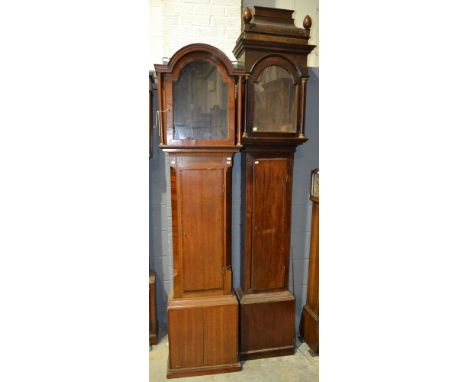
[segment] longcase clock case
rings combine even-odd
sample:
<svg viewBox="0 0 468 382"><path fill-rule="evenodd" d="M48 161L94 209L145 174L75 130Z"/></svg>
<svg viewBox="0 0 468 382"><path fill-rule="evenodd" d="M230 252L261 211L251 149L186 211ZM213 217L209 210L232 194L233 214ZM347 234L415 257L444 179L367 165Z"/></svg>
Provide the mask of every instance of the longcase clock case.
<svg viewBox="0 0 468 382"><path fill-rule="evenodd" d="M174 274L174 288L168 300L168 331L169 343L168 378L241 370L238 355L238 302L232 289L231 246L231 176L233 156L241 148L235 126L239 123L236 91L239 77L236 70L226 56L216 48L203 44L193 44L180 49L166 65L155 65L159 85L158 112L160 147L169 154L170 161Z"/></svg>
<svg viewBox="0 0 468 382"><path fill-rule="evenodd" d="M311 22L309 15L304 20L304 29L295 27L292 10L254 7L253 12L247 7L244 12L243 28L233 52L244 71L243 77L245 114L241 142L243 146L241 168L242 173L241 198L242 209L241 286L236 292L240 302L240 357L244 359L293 354L295 350L295 297L288 289L291 230L291 203L294 154L296 147L307 140L304 134L307 69L307 56L314 47L308 44Z"/></svg>

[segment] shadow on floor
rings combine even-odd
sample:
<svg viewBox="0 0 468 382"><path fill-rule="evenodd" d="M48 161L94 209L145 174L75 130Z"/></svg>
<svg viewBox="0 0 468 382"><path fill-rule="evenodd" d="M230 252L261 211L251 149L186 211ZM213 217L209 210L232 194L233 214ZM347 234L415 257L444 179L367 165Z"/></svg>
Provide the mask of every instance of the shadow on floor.
<svg viewBox="0 0 468 382"><path fill-rule="evenodd" d="M319 382L319 357L311 354L310 349L306 343L301 343L298 347L296 353L290 356L279 357L245 361L240 372L194 377L172 379L172 381L188 382L215 381L243 382L247 381L258 382L264 381L271 382ZM149 382L169 381L166 378L168 349L167 336L161 336L159 343L153 347L149 354Z"/></svg>

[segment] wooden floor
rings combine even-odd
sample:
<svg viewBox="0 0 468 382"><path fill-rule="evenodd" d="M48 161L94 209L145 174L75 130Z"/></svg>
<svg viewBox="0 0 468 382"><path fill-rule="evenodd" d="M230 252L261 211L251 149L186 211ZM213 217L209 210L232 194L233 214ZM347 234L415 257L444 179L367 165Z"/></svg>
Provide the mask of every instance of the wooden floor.
<svg viewBox="0 0 468 382"><path fill-rule="evenodd" d="M298 342L299 346L295 354L296 355L247 361L242 362L242 371L233 373L184 378L171 379L170 381L190 382L221 381L239 382L252 381L259 382L263 381L270 382L319 382L319 357L314 356L313 357L307 344ZM159 342L149 353L149 382L169 381L166 377L168 351L167 340L167 336L163 332Z"/></svg>

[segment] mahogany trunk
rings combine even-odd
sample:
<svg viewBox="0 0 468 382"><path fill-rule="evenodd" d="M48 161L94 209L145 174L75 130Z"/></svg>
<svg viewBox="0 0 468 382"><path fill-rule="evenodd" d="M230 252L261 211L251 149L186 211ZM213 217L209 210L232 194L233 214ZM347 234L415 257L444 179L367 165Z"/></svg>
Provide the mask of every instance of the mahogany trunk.
<svg viewBox="0 0 468 382"><path fill-rule="evenodd" d="M288 283L290 248L291 202L293 164L295 146L274 146L270 145L256 146L245 146L242 156L242 219L244 223L242 229L243 252L241 270L242 285L237 294L240 304L240 359L249 359L294 354L295 350L295 298L288 288Z"/></svg>

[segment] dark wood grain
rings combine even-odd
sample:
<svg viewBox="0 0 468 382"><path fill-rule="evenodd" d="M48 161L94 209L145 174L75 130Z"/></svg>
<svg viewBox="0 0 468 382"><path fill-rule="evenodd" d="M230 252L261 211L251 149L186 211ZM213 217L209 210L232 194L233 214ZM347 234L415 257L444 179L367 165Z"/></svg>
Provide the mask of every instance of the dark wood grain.
<svg viewBox="0 0 468 382"><path fill-rule="evenodd" d="M289 291L275 292L270 292L251 294L243 294L242 290L238 290L237 293L240 303L240 312L242 327L240 335L240 355L241 359L251 359L294 354L295 350L295 298Z"/></svg>
<svg viewBox="0 0 468 382"><path fill-rule="evenodd" d="M308 44L310 30L296 27L292 16L295 11L255 6L252 13L246 9L242 31L233 51L244 72L245 81L243 102L244 124L241 138L242 148L241 181L241 287L237 292L240 303L240 358L255 358L293 354L295 347L295 298L288 290L288 282L291 240L291 208L294 154L296 147L308 140L304 135L306 97L305 87L308 76L307 57L314 47ZM273 99L280 110L272 109Z"/></svg>
<svg viewBox="0 0 468 382"><path fill-rule="evenodd" d="M288 158L254 158L253 171L253 187L252 220L253 230L251 276L251 283L250 288L254 290L277 289L285 287L285 260L289 251L288 241L288 235L286 230L288 209L287 199Z"/></svg>
<svg viewBox="0 0 468 382"><path fill-rule="evenodd" d="M286 290L288 284L290 241L292 182L294 154L294 147L282 147L249 145L244 148L241 178L242 182L241 189L243 228L241 232L242 236L242 283L244 290L252 293L275 289Z"/></svg>
<svg viewBox="0 0 468 382"><path fill-rule="evenodd" d="M242 31L235 45L233 52L238 61L248 70L257 61L266 54L276 53L282 55L290 57L300 69L302 74L307 76L307 55L316 47L313 45L309 45L308 41L310 37L310 29L296 28L292 16L293 10L287 10L255 6L253 9L253 17L247 22L242 25Z"/></svg>
<svg viewBox="0 0 468 382"><path fill-rule="evenodd" d="M302 312L300 332L302 337L307 343L314 353L319 354L319 197L310 197L313 202L312 212L311 239L308 276L307 300Z"/></svg>
<svg viewBox="0 0 468 382"><path fill-rule="evenodd" d="M301 80L300 86L300 90L299 90L301 95L300 99L299 118L299 135L300 139L305 137L304 132L305 126L306 104L306 89L307 77L302 77Z"/></svg>
<svg viewBox="0 0 468 382"><path fill-rule="evenodd" d="M236 145L240 147L242 146L241 142L241 138L243 127L243 114L244 114L243 110L243 106L244 100L243 102L244 86L244 79L243 75L238 77L237 88L237 108L236 119L237 123L236 140Z"/></svg>

